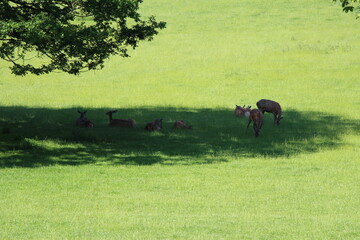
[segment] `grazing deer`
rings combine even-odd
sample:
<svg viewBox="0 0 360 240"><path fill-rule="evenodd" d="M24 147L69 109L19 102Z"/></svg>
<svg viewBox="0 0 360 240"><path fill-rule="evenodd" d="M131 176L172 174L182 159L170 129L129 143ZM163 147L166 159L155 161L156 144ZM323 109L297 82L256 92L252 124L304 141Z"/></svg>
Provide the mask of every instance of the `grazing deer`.
<svg viewBox="0 0 360 240"><path fill-rule="evenodd" d="M273 114L274 116L274 125L279 125L280 121L283 117L280 115L282 115L282 111L279 103L276 102L271 100L261 99L256 104L259 110L264 114L264 112L268 112Z"/></svg>
<svg viewBox="0 0 360 240"><path fill-rule="evenodd" d="M134 128L136 126L136 122L132 119L130 118L126 120L127 119L114 119L112 118L112 114L117 112L117 110L112 110L114 111L109 111L105 114L109 116L109 126L116 127L125 127Z"/></svg>
<svg viewBox="0 0 360 240"><path fill-rule="evenodd" d="M249 121L247 126L247 130L248 129L251 122L253 122L253 127L255 132L255 136L258 137L263 123L263 114L260 110L256 109L252 109L250 112Z"/></svg>
<svg viewBox="0 0 360 240"><path fill-rule="evenodd" d="M78 110L78 112L80 115L80 116L76 121L76 126L80 127L84 127L93 128L94 124L89 120L87 119L86 114L87 111L82 112Z"/></svg>
<svg viewBox="0 0 360 240"><path fill-rule="evenodd" d="M177 121L176 120L173 126L175 129L192 129L192 126L187 126L185 122L186 121L180 120Z"/></svg>
<svg viewBox="0 0 360 240"><path fill-rule="evenodd" d="M157 119L154 121L150 122L146 124L145 129L145 130L150 131L154 131L161 130L162 128L162 123L163 119Z"/></svg>
<svg viewBox="0 0 360 240"><path fill-rule="evenodd" d="M245 104L243 107L236 105L236 107L234 113L236 116L241 117L249 117L250 115L251 106L249 106L245 108Z"/></svg>

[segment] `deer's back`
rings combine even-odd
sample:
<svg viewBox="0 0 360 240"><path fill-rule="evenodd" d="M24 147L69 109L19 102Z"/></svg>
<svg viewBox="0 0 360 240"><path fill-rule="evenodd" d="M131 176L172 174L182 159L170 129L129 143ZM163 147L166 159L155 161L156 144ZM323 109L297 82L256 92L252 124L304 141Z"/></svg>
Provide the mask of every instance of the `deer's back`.
<svg viewBox="0 0 360 240"><path fill-rule="evenodd" d="M95 125L92 123L93 122L85 118L80 118L76 120L76 126L83 127L87 127L91 128Z"/></svg>
<svg viewBox="0 0 360 240"><path fill-rule="evenodd" d="M151 131L161 130L162 128L162 119L156 119L155 121L147 123L145 127L146 130Z"/></svg>
<svg viewBox="0 0 360 240"><path fill-rule="evenodd" d="M280 104L274 101L265 99L262 99L256 103L257 107L262 110L264 110L268 112L272 112L281 110Z"/></svg>
<svg viewBox="0 0 360 240"><path fill-rule="evenodd" d="M185 122L182 120L177 120L179 121L175 121L174 126L174 128L181 129L192 129L192 128L191 126L187 126Z"/></svg>
<svg viewBox="0 0 360 240"><path fill-rule="evenodd" d="M250 112L250 116L251 120L255 122L262 121L263 119L263 115L261 111L257 109L252 109Z"/></svg>
<svg viewBox="0 0 360 240"><path fill-rule="evenodd" d="M128 127L135 127L135 121L131 119L126 120L124 119L113 119L111 120L109 125L111 126Z"/></svg>

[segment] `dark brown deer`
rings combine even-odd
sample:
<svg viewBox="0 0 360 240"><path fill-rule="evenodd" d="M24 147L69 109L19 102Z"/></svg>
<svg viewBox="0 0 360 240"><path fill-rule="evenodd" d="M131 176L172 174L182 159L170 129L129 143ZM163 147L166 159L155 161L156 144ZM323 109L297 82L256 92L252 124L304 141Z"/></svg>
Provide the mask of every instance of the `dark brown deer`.
<svg viewBox="0 0 360 240"><path fill-rule="evenodd" d="M241 117L245 117L249 119L249 120L246 131L246 133L251 122L253 122L253 127L255 132L255 136L258 137L259 136L260 130L263 124L263 115L261 111L257 109L252 109L251 111L251 106L249 106L245 108L245 104L243 107L236 105L235 111L235 115Z"/></svg>
<svg viewBox="0 0 360 240"><path fill-rule="evenodd" d="M176 120L173 126L175 129L193 129L192 126L187 126L185 122L186 121L180 120L177 121Z"/></svg>
<svg viewBox="0 0 360 240"><path fill-rule="evenodd" d="M162 129L162 123L163 119L157 119L153 121L146 124L145 129L145 130L150 131L157 131Z"/></svg>
<svg viewBox="0 0 360 240"><path fill-rule="evenodd" d="M245 108L245 104L243 107L236 105L235 111L234 112L235 116L242 117L249 117L250 115L251 106L249 106Z"/></svg>
<svg viewBox="0 0 360 240"><path fill-rule="evenodd" d="M131 118L127 119L114 119L112 118L112 114L117 112L117 110L112 110L114 111L109 111L106 113L109 117L109 126L116 127L125 127L134 128L136 126L136 122L132 119Z"/></svg>
<svg viewBox="0 0 360 240"><path fill-rule="evenodd" d="M260 110L256 109L252 109L250 112L249 121L247 126L247 130L248 129L251 122L253 122L253 127L255 132L255 136L258 137L260 132L260 130L263 124L263 114Z"/></svg>
<svg viewBox="0 0 360 240"><path fill-rule="evenodd" d="M80 115L80 116L76 121L76 126L80 127L84 127L93 128L94 124L89 120L87 119L86 114L87 111L82 112L78 110L78 112Z"/></svg>
<svg viewBox="0 0 360 240"><path fill-rule="evenodd" d="M283 117L282 116L282 112L280 104L276 102L271 100L261 99L256 104L259 110L262 111L263 115L266 112L272 113L274 116L274 125L279 125L280 121Z"/></svg>

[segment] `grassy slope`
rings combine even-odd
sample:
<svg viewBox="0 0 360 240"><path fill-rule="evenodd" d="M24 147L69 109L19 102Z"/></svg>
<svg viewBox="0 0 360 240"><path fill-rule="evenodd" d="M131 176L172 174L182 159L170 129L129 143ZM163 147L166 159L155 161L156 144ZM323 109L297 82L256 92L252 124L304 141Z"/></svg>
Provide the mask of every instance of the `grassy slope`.
<svg viewBox="0 0 360 240"><path fill-rule="evenodd" d="M343 14L328 1L282 1L264 3L264 1L181 1L170 4L161 0L147 0L143 6L144 14L151 13L168 22L168 26L153 42L145 43L128 59L112 58L103 71L86 73L78 78L60 74L38 77L17 78L10 75L3 62L0 66L0 85L2 92L0 99L0 204L0 238L37 239L61 238L166 239L355 239L360 237L357 209L359 205L359 128L359 44L358 23L353 16ZM235 104L254 104L260 98L276 99L283 105L285 117L281 127L274 128L268 115L260 138L254 139L252 131L244 135L245 121L233 118L232 113ZM120 109L119 117L134 117L140 126L135 129L108 129L104 112L109 109ZM96 129L76 129L72 125L77 116L75 109L79 107L88 109L90 118L95 121ZM163 133L145 133L142 129L144 123L158 117L166 119ZM196 127L192 132L173 131L170 123L182 117Z"/></svg>

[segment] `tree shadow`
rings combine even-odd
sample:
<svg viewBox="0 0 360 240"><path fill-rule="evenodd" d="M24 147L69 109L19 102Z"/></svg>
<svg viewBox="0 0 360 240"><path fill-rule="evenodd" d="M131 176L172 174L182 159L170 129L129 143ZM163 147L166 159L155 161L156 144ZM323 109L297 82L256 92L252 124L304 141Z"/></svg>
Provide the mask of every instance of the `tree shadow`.
<svg viewBox="0 0 360 240"><path fill-rule="evenodd" d="M137 128L113 128L108 126L108 120L105 114L109 109L88 109L88 118L93 121L95 125L93 129L75 127L75 121L78 116L77 108L59 109L16 107L0 107L0 168L13 167L35 167L53 165L111 164L116 165L189 164L205 164L226 161L230 158L240 158L261 156L286 157L302 153L316 152L325 149L339 148L343 145L342 136L351 132L358 134L360 129L359 122L339 116L316 112L301 112L289 109L283 112L285 116L279 127L273 125L272 115L265 113L264 124L259 137L255 138L251 127L246 134L247 120L234 117L232 109L196 109L165 107L133 108L119 110L114 117L126 119L130 117L137 121ZM145 124L157 118L164 118L164 129L160 132L148 132L144 130ZM193 130L172 129L173 121L182 119L193 126Z"/></svg>

